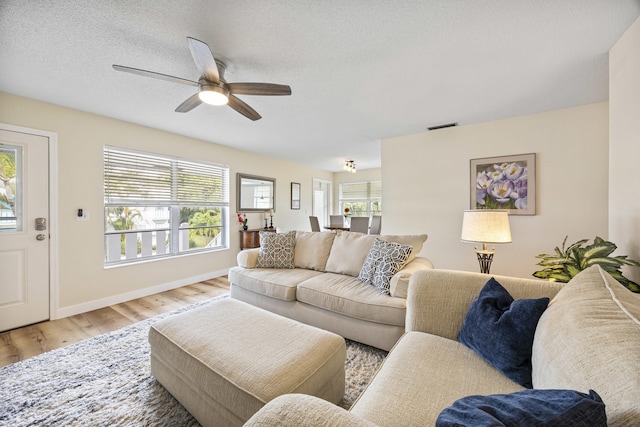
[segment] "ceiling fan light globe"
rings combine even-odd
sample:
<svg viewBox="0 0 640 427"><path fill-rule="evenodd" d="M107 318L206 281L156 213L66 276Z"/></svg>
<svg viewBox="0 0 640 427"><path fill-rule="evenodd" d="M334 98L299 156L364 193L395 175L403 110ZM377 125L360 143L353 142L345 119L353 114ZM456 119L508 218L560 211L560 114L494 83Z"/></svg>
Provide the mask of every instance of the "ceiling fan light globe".
<svg viewBox="0 0 640 427"><path fill-rule="evenodd" d="M228 91L220 87L210 85L201 87L198 95L201 101L205 103L210 105L221 106L227 104L229 99L228 97L229 93Z"/></svg>

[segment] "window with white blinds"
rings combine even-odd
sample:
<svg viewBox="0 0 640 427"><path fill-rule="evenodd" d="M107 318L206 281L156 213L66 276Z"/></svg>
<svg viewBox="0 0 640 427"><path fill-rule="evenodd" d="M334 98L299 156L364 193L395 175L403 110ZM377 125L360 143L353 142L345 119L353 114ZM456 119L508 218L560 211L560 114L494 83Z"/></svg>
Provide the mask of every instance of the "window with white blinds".
<svg viewBox="0 0 640 427"><path fill-rule="evenodd" d="M340 184L339 189L339 201L341 212L348 207L350 216L362 216L381 215L381 203L382 199L381 186L381 181L375 181L373 182L367 182L345 183Z"/></svg>
<svg viewBox="0 0 640 427"><path fill-rule="evenodd" d="M125 151L106 147L104 151L104 169L105 203L127 203L131 202L169 205L173 204L202 204L228 206L229 196L228 167L219 165L199 163L146 154Z"/></svg>
<svg viewBox="0 0 640 427"><path fill-rule="evenodd" d="M164 257L192 252L211 250L227 247L227 236L229 196L229 168L224 165L198 162L147 153L143 153L105 146L104 151L105 256L105 264L117 264L138 261L154 257Z"/></svg>

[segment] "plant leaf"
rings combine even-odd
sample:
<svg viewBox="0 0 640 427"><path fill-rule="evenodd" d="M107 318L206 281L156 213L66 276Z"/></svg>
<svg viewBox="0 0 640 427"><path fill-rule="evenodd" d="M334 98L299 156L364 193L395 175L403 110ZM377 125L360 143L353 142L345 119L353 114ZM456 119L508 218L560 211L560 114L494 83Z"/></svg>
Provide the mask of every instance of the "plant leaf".
<svg viewBox="0 0 640 427"><path fill-rule="evenodd" d="M574 249L578 248L587 242L588 242L588 239L584 239L576 242L569 246L566 250L567 253L570 253L574 251Z"/></svg>
<svg viewBox="0 0 640 427"><path fill-rule="evenodd" d="M606 257L613 253L617 247L616 245L610 242L604 240L596 236L595 243L586 247L582 255L587 259L597 257L597 258Z"/></svg>
<svg viewBox="0 0 640 427"><path fill-rule="evenodd" d="M571 278L575 277L581 270L577 266L573 265L566 265L565 267L566 271Z"/></svg>
<svg viewBox="0 0 640 427"><path fill-rule="evenodd" d="M639 266L640 268L640 262L633 260L627 259L627 258L626 254L625 256L617 256L613 258L620 260L621 264L623 264L633 266Z"/></svg>
<svg viewBox="0 0 640 427"><path fill-rule="evenodd" d="M562 265L569 264L575 264L575 262L571 259L566 258L562 257L549 257L536 264L538 265L551 267L555 266L562 267Z"/></svg>
<svg viewBox="0 0 640 427"><path fill-rule="evenodd" d="M547 268L542 270L534 272L532 276L543 279L547 279L551 277L552 274L562 274L564 270L560 268Z"/></svg>
<svg viewBox="0 0 640 427"><path fill-rule="evenodd" d="M557 273L553 272L555 273L550 274L549 279L553 279L558 282L565 283L569 282L571 279L571 277L564 273Z"/></svg>
<svg viewBox="0 0 640 427"><path fill-rule="evenodd" d="M606 258L598 257L600 258L595 258L587 259L585 263L586 267L598 264L604 267L607 266L615 267L616 269L620 267L622 264L621 260L615 258L611 258L605 257Z"/></svg>

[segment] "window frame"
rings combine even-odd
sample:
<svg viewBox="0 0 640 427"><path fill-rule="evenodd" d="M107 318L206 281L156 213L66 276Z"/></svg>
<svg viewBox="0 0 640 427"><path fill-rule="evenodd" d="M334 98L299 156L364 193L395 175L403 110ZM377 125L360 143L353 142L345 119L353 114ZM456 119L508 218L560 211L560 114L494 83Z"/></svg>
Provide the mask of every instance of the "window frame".
<svg viewBox="0 0 640 427"><path fill-rule="evenodd" d="M104 266L109 267L216 251L229 248L229 165L198 161L162 154L145 152L104 145L103 150L104 167L103 172ZM180 223L182 213L195 216L199 211L220 219L212 219L212 224L186 226ZM168 218L160 218L161 223L155 221L156 216L143 218L146 226L134 225L134 221L125 216L125 211L132 208L136 210L135 216L145 216L140 212L168 213ZM128 228L114 229L114 221L116 209L123 209L122 215ZM204 247L191 247L192 232L194 240L205 241L214 234ZM158 250L157 238L167 239L168 235L168 242L162 250ZM201 229L215 230L207 233L207 237L202 237L202 233L192 231ZM189 212L182 211L194 208L198 210ZM214 246L208 247L214 241Z"/></svg>
<svg viewBox="0 0 640 427"><path fill-rule="evenodd" d="M362 213L354 214L353 208L349 215L352 216L364 216L370 217L373 215L382 215L382 194L381 190L382 186L382 181L359 181L357 182L345 182L339 184L338 195L340 213L344 214L345 207L351 207L352 204L357 203L365 203L366 208L366 212L362 215ZM344 197L344 186L353 186L362 185L366 184L366 190L356 197ZM379 202L380 209L379 212L373 213L372 210L372 203ZM376 190L379 195L373 195ZM375 186L379 187L377 189L373 188Z"/></svg>

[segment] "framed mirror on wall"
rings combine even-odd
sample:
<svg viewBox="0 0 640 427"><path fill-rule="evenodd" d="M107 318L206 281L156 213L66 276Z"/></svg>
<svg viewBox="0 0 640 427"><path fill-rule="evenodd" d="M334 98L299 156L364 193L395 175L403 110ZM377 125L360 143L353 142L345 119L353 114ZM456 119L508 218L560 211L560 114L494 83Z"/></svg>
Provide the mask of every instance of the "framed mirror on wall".
<svg viewBox="0 0 640 427"><path fill-rule="evenodd" d="M237 212L268 212L275 209L275 188L276 180L273 178L237 173L236 193L237 208Z"/></svg>

